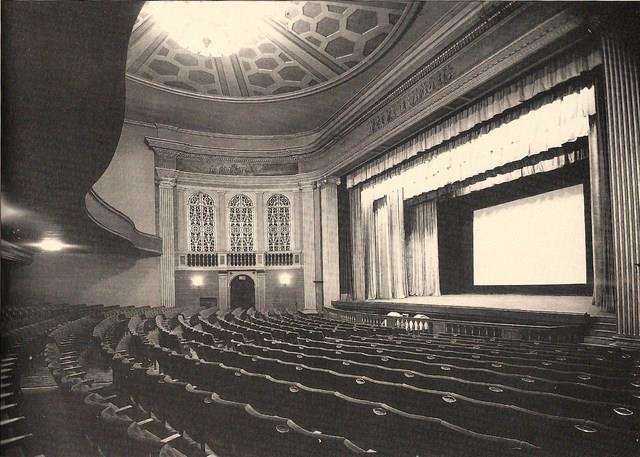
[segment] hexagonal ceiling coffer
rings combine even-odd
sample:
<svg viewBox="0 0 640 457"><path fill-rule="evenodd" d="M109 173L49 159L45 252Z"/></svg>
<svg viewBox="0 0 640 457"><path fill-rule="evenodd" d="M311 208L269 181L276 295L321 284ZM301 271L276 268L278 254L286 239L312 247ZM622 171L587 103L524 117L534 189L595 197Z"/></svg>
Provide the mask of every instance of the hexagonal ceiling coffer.
<svg viewBox="0 0 640 457"><path fill-rule="evenodd" d="M273 2L276 8L266 8L254 18L257 8L236 14L237 9L222 8L223 2L194 2L198 7L182 9L182 2L146 2L136 22L127 63L128 74L164 88L170 87L198 94L237 98L270 96L280 94L304 91L314 86L319 88L336 84L338 80L365 69L364 62L371 63L376 53L405 29L413 16L410 11L417 8L409 2L400 1L378 2L327 2L301 1L297 2ZM226 35L217 36L215 30L223 30L234 21L239 21L234 30L243 30L242 40L233 42L225 39ZM156 8L161 3L172 9L166 22ZM226 43L217 47L223 54L208 54L216 42ZM190 18L191 22L173 27L182 18ZM213 28L206 26L209 13L212 23L219 24ZM184 34L185 30L196 31L201 35ZM256 26L251 28L245 26L255 19ZM151 27L144 27L146 22L153 23ZM197 9L201 14L191 14Z"/></svg>

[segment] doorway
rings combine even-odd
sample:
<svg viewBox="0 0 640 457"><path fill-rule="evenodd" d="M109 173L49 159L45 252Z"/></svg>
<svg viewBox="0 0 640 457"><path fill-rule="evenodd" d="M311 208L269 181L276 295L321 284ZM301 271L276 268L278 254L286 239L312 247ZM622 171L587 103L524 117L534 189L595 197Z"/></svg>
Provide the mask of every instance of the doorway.
<svg viewBox="0 0 640 457"><path fill-rule="evenodd" d="M255 306L255 285L253 279L247 275L238 275L231 280L230 287L230 306L231 310L239 307L244 309L248 309Z"/></svg>

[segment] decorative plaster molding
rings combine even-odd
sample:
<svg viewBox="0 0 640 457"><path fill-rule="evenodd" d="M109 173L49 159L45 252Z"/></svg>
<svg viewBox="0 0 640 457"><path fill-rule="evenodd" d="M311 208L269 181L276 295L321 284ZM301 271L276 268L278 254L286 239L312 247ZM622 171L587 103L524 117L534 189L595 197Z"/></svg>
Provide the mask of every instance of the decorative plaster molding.
<svg viewBox="0 0 640 457"><path fill-rule="evenodd" d="M168 187L172 188L176 186L177 180L177 172L175 169L171 169L156 167L156 183L161 187Z"/></svg>
<svg viewBox="0 0 640 457"><path fill-rule="evenodd" d="M517 2L511 1L502 4L491 14L453 43L447 47L398 86L384 96L377 99L364 116L369 116L372 112L388 109L388 105L408 92L411 98L416 95L421 95L426 88L426 92L422 98L436 91L437 87L441 88L454 78L453 70L450 66L441 70L437 69L464 48L518 8ZM429 75L436 72L434 79ZM426 81L422 81L425 77L429 77ZM426 87L419 87L426 83ZM417 87L418 94L414 93ZM380 128L374 128L372 132Z"/></svg>
<svg viewBox="0 0 640 457"><path fill-rule="evenodd" d="M174 172L176 177L176 186L182 189L189 190L196 188L203 188L224 191L231 189L260 192L276 189L294 191L307 188L312 189L315 187L317 181L325 177L322 172L302 173L295 175L269 176L239 176L217 175L176 170L172 170L156 167L156 171L160 173Z"/></svg>
<svg viewBox="0 0 640 457"><path fill-rule="evenodd" d="M397 118L403 114L416 106L433 93L438 91L454 79L456 73L450 64L444 66L444 68L435 70L434 73L417 82L404 92L395 100L388 105L383 107L380 111L372 115L369 119L369 133L372 134L384 128Z"/></svg>
<svg viewBox="0 0 640 457"><path fill-rule="evenodd" d="M381 152L409 126L429 116L500 73L580 26L581 22L565 10L521 36L507 46L463 73L457 74L452 59L463 49L485 35L488 30L498 28L507 18L527 13L528 6L510 2L497 7L489 17L477 22L484 6L477 4L466 4L455 10L444 22L437 24L438 30L453 29L461 24L476 21L476 26L452 43L398 85L403 65L409 65L409 61L424 59L444 39L441 32L437 43L432 36L416 44L388 67L393 70L364 87L335 116L318 130L295 135L243 137L252 139L299 138L306 136L310 139L306 145L255 151L194 145L174 140L146 137L147 144L160 156L173 159L228 162L238 164L237 175L252 173L253 164L279 164L304 162L332 152L330 148L359 125L368 121L370 134L357 149L346 151L341 155L330 155L314 173L297 173L285 182L309 180L311 176L339 175L351 170L373 156L372 151ZM155 125L156 127L211 137L232 138L239 136L182 130L176 127ZM211 172L218 173L219 169L231 166L219 165ZM229 182L224 174L219 182ZM266 176L259 176L261 183L268 182L263 180ZM199 182L209 182L198 178L192 178ZM205 173L189 172L196 176ZM232 185L236 184L234 176Z"/></svg>
<svg viewBox="0 0 640 457"><path fill-rule="evenodd" d="M217 95L197 93L161 84L127 72L125 76L128 80L134 81L142 85L151 87L158 90L171 93L190 98L212 100L234 104L257 104L278 101L294 100L310 95L320 93L347 81L361 73L382 57L394 43L394 39L402 35L412 22L416 15L422 7L421 2L413 2L404 8L401 16L395 23L393 29L373 52L359 63L338 76L325 82L289 93L244 97L225 95Z"/></svg>
<svg viewBox="0 0 640 457"><path fill-rule="evenodd" d="M380 73L379 77L375 78L360 89L336 111L335 115L316 129L300 133L281 135L236 135L183 129L177 126L149 123L131 120L131 124L170 130L175 132L212 138L266 140L282 140L295 139L301 142L307 137L307 142L298 146L268 149L257 152L251 152L230 148L208 148L211 153L234 155L242 153L246 155L252 154L256 157L267 155L271 159L275 156L291 157L295 156L302 160L310 158L313 154L329 147L345 134L344 128L349 125L350 119L355 116L382 95L396 86L406 72L402 70L408 67L412 61L424 60L442 41L446 40L446 35L456 28L472 21L478 17L485 8L481 3L460 3L450 9L443 18L424 31L421 36L403 55L399 56Z"/></svg>
<svg viewBox="0 0 640 457"><path fill-rule="evenodd" d="M276 140L287 139L292 139L305 137L315 133L319 133L319 131L313 131L274 135L245 135L225 133L203 131L188 129L168 124L154 123L151 124L137 121L132 121L134 122L147 125L157 129L158 131L162 130L166 130L181 134L196 136L200 136L208 138L221 139L240 139L263 140L278 139Z"/></svg>
<svg viewBox="0 0 640 457"><path fill-rule="evenodd" d="M287 149L260 151L252 151L240 150L229 148L217 148L209 146L200 146L174 140L150 137L145 137L145 143L156 152L162 154L167 154L174 158L186 158L194 160L198 160L209 161L213 159L227 161L251 163L278 163L293 162L297 161L300 154ZM274 156L267 154L274 154Z"/></svg>
<svg viewBox="0 0 640 457"><path fill-rule="evenodd" d="M562 11L514 41L507 47L502 49L458 77L419 103L388 122L386 128L378 131L368 137L359 150L355 151L348 157L330 162L331 166L324 171L328 174L341 174L357 167L364 161L373 158L368 154L398 135L410 125L417 122L459 98L465 93L491 79L572 31L578 29L582 24L581 20L566 11Z"/></svg>
<svg viewBox="0 0 640 457"><path fill-rule="evenodd" d="M162 253L162 239L154 235L148 234L137 230L133 221L126 215L110 205L100 197L93 188L85 196L85 210L90 219L100 227L113 234L125 239L131 243L135 248L148 254L159 255Z"/></svg>
<svg viewBox="0 0 640 457"><path fill-rule="evenodd" d="M336 186L340 184L340 178L338 177L333 176L329 176L321 179L317 181L316 186L317 188L321 188L325 186L330 185Z"/></svg>

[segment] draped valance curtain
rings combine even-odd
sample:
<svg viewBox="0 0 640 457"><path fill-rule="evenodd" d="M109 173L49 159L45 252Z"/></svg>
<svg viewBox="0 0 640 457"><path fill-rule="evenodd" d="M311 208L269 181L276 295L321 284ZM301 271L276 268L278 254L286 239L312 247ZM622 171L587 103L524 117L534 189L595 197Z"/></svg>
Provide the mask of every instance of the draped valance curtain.
<svg viewBox="0 0 640 457"><path fill-rule="evenodd" d="M544 152L557 149L563 145L589 135L589 116L595 114L595 100L593 86L565 86L562 90L536 100L511 112L507 115L483 125L390 170L362 184L362 194L373 194L374 199L387 193L390 189L403 188L406 199L450 185Z"/></svg>
<svg viewBox="0 0 640 457"><path fill-rule="evenodd" d="M522 105L540 95L591 70L601 63L602 59L599 49L590 48L577 50L557 57L540 69L531 73L447 119L430 128L386 153L381 157L363 166L346 177L347 187L350 188L381 174L399 164L448 141L484 122L494 119L507 111Z"/></svg>

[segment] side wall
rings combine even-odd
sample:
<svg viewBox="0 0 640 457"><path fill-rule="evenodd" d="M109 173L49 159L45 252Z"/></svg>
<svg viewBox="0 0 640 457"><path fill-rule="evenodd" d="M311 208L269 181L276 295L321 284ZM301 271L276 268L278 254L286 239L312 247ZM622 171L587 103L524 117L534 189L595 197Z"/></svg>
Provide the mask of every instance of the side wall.
<svg viewBox="0 0 640 457"><path fill-rule="evenodd" d="M157 306L159 302L159 257L153 257L140 259L116 254L57 254L44 253L35 255L32 263L28 265L17 264L11 265L11 279L8 292L9 302L15 305L35 305L43 303L95 304L114 305Z"/></svg>
<svg viewBox="0 0 640 457"><path fill-rule="evenodd" d="M175 277L176 308L181 308L195 306L200 304L200 298L215 298L219 304L219 293L218 272L209 270L194 271L180 270L175 270ZM195 276L201 277L202 281L202 286L194 286L191 278Z"/></svg>
<svg viewBox="0 0 640 457"><path fill-rule="evenodd" d="M27 265L12 264L6 298L8 302L18 305L38 304L47 302L76 304L80 303L114 305L159 305L160 282L158 257L141 258L100 252L96 253L46 253L36 254L32 263ZM155 173L153 153L144 142L145 135L153 135L155 130L147 127L125 124L114 156L108 168L93 187L96 193L111 206L123 213L133 221L137 230L152 235L156 235L155 206Z"/></svg>
<svg viewBox="0 0 640 457"><path fill-rule="evenodd" d="M144 142L146 135L155 135L155 129L136 125L125 124L114 156L108 168L95 184L93 188L101 198L116 209L123 213L133 221L137 230L149 234L156 234L155 202L155 179L154 156L153 152Z"/></svg>

